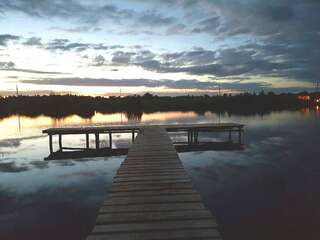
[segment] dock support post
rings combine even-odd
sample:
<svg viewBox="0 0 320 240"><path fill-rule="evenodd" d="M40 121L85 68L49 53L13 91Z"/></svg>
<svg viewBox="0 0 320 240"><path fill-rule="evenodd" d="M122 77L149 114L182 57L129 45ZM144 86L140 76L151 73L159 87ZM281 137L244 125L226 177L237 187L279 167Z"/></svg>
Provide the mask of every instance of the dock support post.
<svg viewBox="0 0 320 240"><path fill-rule="evenodd" d="M62 136L63 135L59 134L59 150L62 151Z"/></svg>
<svg viewBox="0 0 320 240"><path fill-rule="evenodd" d="M52 136L53 135L49 134L49 143L50 155L53 154L53 147L52 140Z"/></svg>
<svg viewBox="0 0 320 240"><path fill-rule="evenodd" d="M89 135L90 134L86 133L86 148L89 149Z"/></svg>
<svg viewBox="0 0 320 240"><path fill-rule="evenodd" d="M192 129L190 133L191 139L191 143L193 146L194 140L194 132Z"/></svg>
<svg viewBox="0 0 320 240"><path fill-rule="evenodd" d="M99 149L100 147L99 134L100 133L96 133L95 136L96 149Z"/></svg>
<svg viewBox="0 0 320 240"><path fill-rule="evenodd" d="M238 133L238 143L241 144L242 144L242 130L243 129L239 128Z"/></svg>
<svg viewBox="0 0 320 240"><path fill-rule="evenodd" d="M194 132L194 143L197 144L198 144L198 132L197 128Z"/></svg>
<svg viewBox="0 0 320 240"><path fill-rule="evenodd" d="M134 143L135 137L135 132L136 131L132 130L132 143Z"/></svg>
<svg viewBox="0 0 320 240"><path fill-rule="evenodd" d="M112 149L112 133L113 132L109 131L109 148Z"/></svg>
<svg viewBox="0 0 320 240"><path fill-rule="evenodd" d="M187 133L188 137L187 135L188 139L188 146L190 143L190 131L188 129Z"/></svg>
<svg viewBox="0 0 320 240"><path fill-rule="evenodd" d="M228 141L230 144L232 141L232 134L231 130L229 130L229 134Z"/></svg>

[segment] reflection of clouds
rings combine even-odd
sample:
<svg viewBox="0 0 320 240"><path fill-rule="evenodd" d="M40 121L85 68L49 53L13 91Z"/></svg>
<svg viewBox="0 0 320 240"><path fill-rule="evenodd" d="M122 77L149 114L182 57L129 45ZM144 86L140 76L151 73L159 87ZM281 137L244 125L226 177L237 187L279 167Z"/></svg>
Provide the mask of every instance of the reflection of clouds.
<svg viewBox="0 0 320 240"><path fill-rule="evenodd" d="M20 146L21 142L21 140L19 139L7 139L5 140L1 140L0 143L0 147L16 147Z"/></svg>
<svg viewBox="0 0 320 240"><path fill-rule="evenodd" d="M31 170L32 169L44 169L49 167L48 164L48 162L42 161L33 161L19 165L14 161L10 161L12 162L0 162L0 172L15 173L17 173Z"/></svg>
<svg viewBox="0 0 320 240"><path fill-rule="evenodd" d="M59 166L73 166L77 165L72 161L70 160L55 160L57 161L52 161L53 164Z"/></svg>
<svg viewBox="0 0 320 240"><path fill-rule="evenodd" d="M48 162L44 161L32 161L27 164L25 165L31 165L36 168L40 169L44 169L49 167L48 164Z"/></svg>
<svg viewBox="0 0 320 240"><path fill-rule="evenodd" d="M34 136L19 138L6 139L0 140L0 150L3 147L10 147L15 148L20 146L22 141L27 140L36 139L45 137L47 136L40 135L38 136Z"/></svg>
<svg viewBox="0 0 320 240"><path fill-rule="evenodd" d="M262 141L263 144L280 145L283 145L281 144L285 143L285 139L283 137L273 136L275 137L270 137L265 140Z"/></svg>
<svg viewBox="0 0 320 240"><path fill-rule="evenodd" d="M77 172L62 174L58 175L58 177L68 178L72 177L70 178L77 177L94 177L97 175L94 172L90 171L79 171L81 172Z"/></svg>
<svg viewBox="0 0 320 240"><path fill-rule="evenodd" d="M115 147L120 148L126 148L130 146L131 144L131 140L125 139L116 139L118 140L114 142Z"/></svg>
<svg viewBox="0 0 320 240"><path fill-rule="evenodd" d="M13 162L0 162L0 172L16 173L19 172L27 171L28 169L28 167L24 166L18 166L15 162L11 161Z"/></svg>
<svg viewBox="0 0 320 240"><path fill-rule="evenodd" d="M22 194L17 193L12 190L4 188L0 186L0 213L0 239L42 239L44 231L51 233L44 239L64 239L66 233L68 233L68 239L81 239L85 237L90 228L94 225L97 209L105 197L106 185L104 181L87 184L79 184L76 186L61 186L54 188L44 186L36 191Z"/></svg>

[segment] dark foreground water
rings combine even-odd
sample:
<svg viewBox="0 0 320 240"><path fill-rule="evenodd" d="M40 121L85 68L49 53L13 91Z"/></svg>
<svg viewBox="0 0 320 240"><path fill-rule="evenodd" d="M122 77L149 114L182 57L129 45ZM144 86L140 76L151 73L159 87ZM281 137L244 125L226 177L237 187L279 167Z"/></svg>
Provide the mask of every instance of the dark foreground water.
<svg viewBox="0 0 320 240"><path fill-rule="evenodd" d="M245 137L245 151L214 151L181 153L180 156L197 189L203 197L206 204L216 215L225 240L252 239L320 239L320 115L318 111L275 112L261 116L237 116L217 115L209 112L201 115L191 112L175 112L144 114L141 119L127 119L126 115L120 113L107 115L97 114L91 119L84 119L74 116L63 119L54 119L43 116L32 118L14 116L0 120L0 239L8 240L15 239L69 239L84 239L93 226L98 208L107 195L112 179L124 156L75 160L43 161L48 154L48 139L40 133L42 129L53 126L96 124L113 124L140 121L148 124L155 123L208 122L238 122L246 124ZM64 144L72 146L84 145L85 137L70 136L64 139ZM130 143L130 135L115 135L114 147L125 146ZM213 140L224 137L213 133L199 135L202 140ZM172 138L181 140L184 136L176 135Z"/></svg>

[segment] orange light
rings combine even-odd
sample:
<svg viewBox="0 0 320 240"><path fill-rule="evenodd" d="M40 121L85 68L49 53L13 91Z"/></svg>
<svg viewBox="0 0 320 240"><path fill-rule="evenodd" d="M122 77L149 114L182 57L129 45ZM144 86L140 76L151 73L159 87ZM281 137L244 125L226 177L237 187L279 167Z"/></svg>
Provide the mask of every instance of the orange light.
<svg viewBox="0 0 320 240"><path fill-rule="evenodd" d="M309 101L310 100L310 96L306 95L302 95L304 96L298 96L298 99L304 101Z"/></svg>

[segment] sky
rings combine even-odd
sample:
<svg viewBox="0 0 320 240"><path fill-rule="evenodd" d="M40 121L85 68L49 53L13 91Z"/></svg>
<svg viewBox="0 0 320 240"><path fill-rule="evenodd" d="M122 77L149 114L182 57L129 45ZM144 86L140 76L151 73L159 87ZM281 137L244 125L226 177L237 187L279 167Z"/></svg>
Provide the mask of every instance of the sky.
<svg viewBox="0 0 320 240"><path fill-rule="evenodd" d="M15 94L17 86L21 94L73 93L77 94L110 96L114 95L141 94L148 92L161 95L210 94L217 94L219 90L224 93L271 91L278 92L294 92L315 90L316 83L320 80L320 1L316 0L152 0L109 0L0 0L0 95Z"/></svg>

